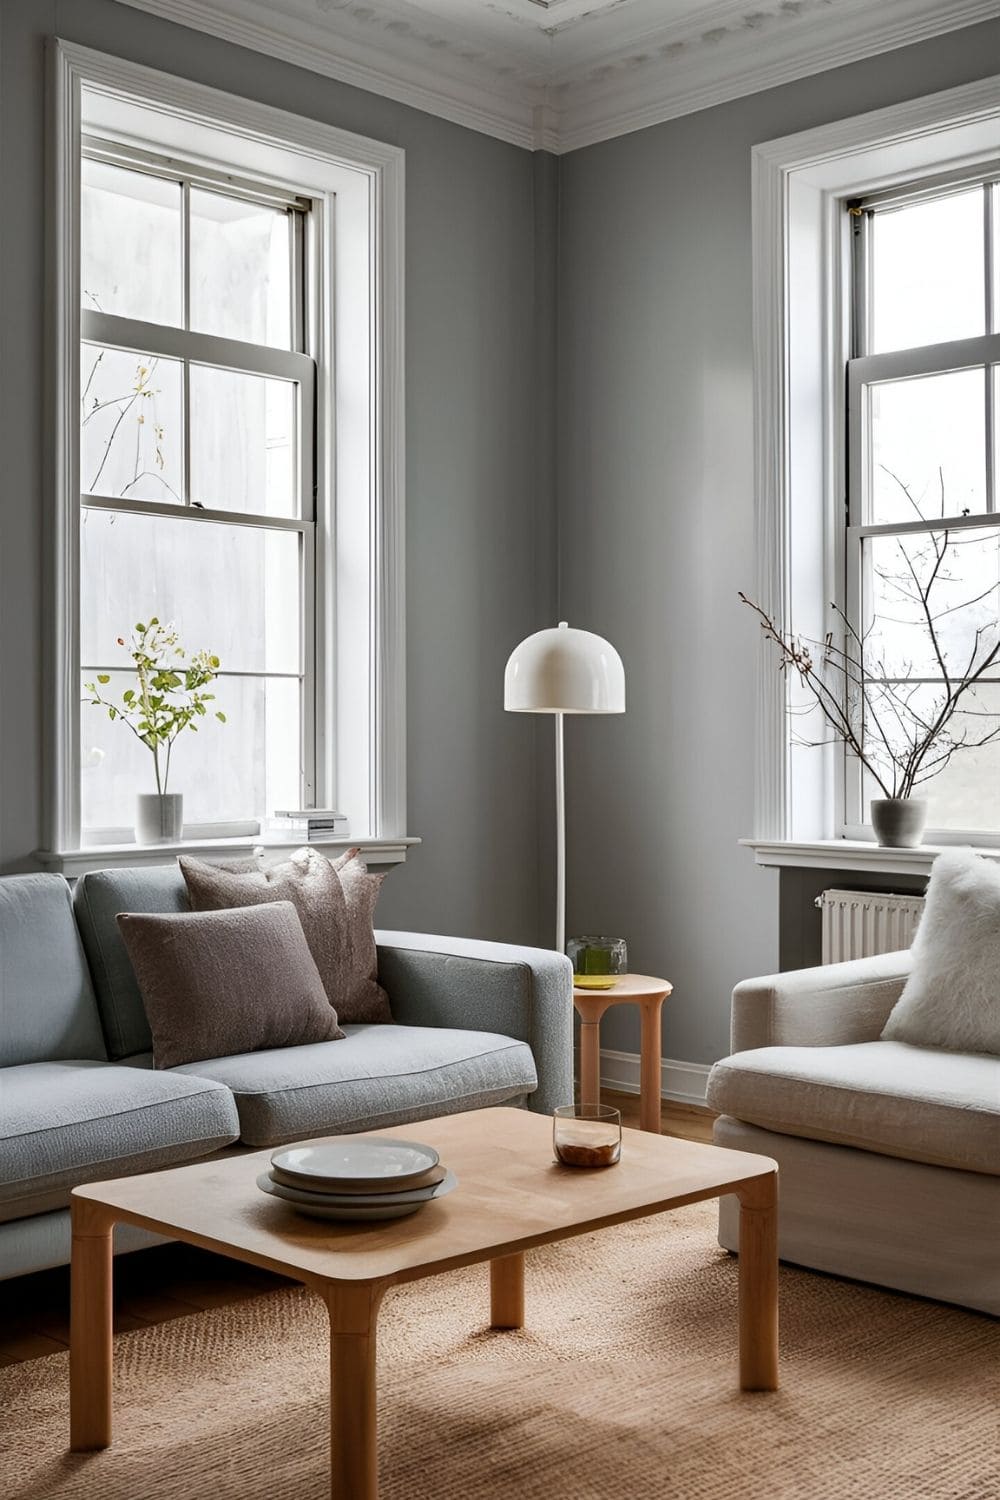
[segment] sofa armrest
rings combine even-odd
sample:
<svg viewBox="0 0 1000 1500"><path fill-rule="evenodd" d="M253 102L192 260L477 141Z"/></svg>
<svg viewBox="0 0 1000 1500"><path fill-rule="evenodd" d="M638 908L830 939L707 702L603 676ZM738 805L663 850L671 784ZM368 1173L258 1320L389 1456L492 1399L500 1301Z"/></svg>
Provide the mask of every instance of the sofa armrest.
<svg viewBox="0 0 1000 1500"><path fill-rule="evenodd" d="M379 979L389 995L394 1019L401 1024L447 1027L499 1033L527 1043L531 1047L538 1075L538 1088L528 1101L532 1110L545 1113L573 1100L573 1033L572 964L556 951L417 933L376 931Z"/></svg>
<svg viewBox="0 0 1000 1500"><path fill-rule="evenodd" d="M733 1053L771 1046L829 1046L877 1040L889 1014L900 995L911 968L910 949L883 955L778 974L741 982L733 991L731 1019L731 1049Z"/></svg>

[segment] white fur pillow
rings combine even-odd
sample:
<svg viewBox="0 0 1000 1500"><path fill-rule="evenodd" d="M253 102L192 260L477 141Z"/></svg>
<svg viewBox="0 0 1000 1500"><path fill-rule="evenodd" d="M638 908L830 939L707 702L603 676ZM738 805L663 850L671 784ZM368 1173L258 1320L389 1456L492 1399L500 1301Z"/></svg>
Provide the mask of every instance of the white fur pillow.
<svg viewBox="0 0 1000 1500"><path fill-rule="evenodd" d="M901 996L882 1030L883 1039L964 1052L979 1052L1000 1055L1000 864L961 849L940 853L934 861L923 915L912 947L913 967Z"/></svg>

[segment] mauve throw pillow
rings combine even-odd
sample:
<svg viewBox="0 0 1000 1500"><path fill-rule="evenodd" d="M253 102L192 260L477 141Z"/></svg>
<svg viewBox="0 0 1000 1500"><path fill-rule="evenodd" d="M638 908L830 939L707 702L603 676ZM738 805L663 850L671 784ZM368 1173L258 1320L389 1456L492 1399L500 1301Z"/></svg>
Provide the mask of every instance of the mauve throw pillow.
<svg viewBox="0 0 1000 1500"><path fill-rule="evenodd" d="M343 1020L392 1021L388 997L377 978L377 947L374 935L374 913L386 871L375 875L369 871L357 848L347 851L334 862L333 867L341 883L345 898L348 916L347 937L351 983L347 1004L349 1013Z"/></svg>
<svg viewBox="0 0 1000 1500"><path fill-rule="evenodd" d="M925 908L912 946L913 970L881 1033L884 1039L963 1052L981 1052L1000 1056L1000 866L967 850L944 851L935 858L927 890Z"/></svg>
<svg viewBox="0 0 1000 1500"><path fill-rule="evenodd" d="M155 1067L161 1068L264 1049L281 1048L343 1038L293 904L282 902L250 909L166 914L119 914L117 921L141 992L152 1035Z"/></svg>
<svg viewBox="0 0 1000 1500"><path fill-rule="evenodd" d="M305 847L280 863L267 866L259 855L254 862L212 865L187 856L178 860L193 909L201 911L250 906L289 899L295 907L329 999L342 1023L390 1022L392 1018L387 995L377 981L377 959L373 928L374 909L383 876L370 874L354 848L333 863L317 849Z"/></svg>

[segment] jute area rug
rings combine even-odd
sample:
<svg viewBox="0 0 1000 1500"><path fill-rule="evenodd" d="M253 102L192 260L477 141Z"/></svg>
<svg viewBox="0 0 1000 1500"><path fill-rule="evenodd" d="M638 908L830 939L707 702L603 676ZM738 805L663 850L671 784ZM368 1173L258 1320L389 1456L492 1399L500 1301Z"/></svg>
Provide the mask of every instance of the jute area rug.
<svg viewBox="0 0 1000 1500"><path fill-rule="evenodd" d="M448 1274L390 1292L380 1319L379 1392L381 1482L383 1500L856 1500L1000 1500L1000 1363L997 1324L986 1317L794 1269L782 1269L782 1391L773 1395L739 1393L736 1371L736 1263L714 1243L715 1206L704 1204L536 1251L528 1256L528 1328L511 1334L488 1330L486 1268ZM296 1288L117 1336L115 1447L97 1455L67 1455L68 1355L60 1354L0 1370L0 1496L37 1500L327 1500L328 1341L326 1315L318 1299Z"/></svg>

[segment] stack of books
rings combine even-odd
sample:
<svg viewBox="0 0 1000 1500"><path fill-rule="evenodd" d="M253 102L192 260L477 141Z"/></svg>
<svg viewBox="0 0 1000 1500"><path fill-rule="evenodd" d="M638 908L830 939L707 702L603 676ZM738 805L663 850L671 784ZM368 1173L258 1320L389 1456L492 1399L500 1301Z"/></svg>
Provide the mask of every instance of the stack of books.
<svg viewBox="0 0 1000 1500"><path fill-rule="evenodd" d="M308 843L343 840L350 835L347 817L334 809L309 808L305 809L278 811L274 815L281 825L293 830L296 837Z"/></svg>

